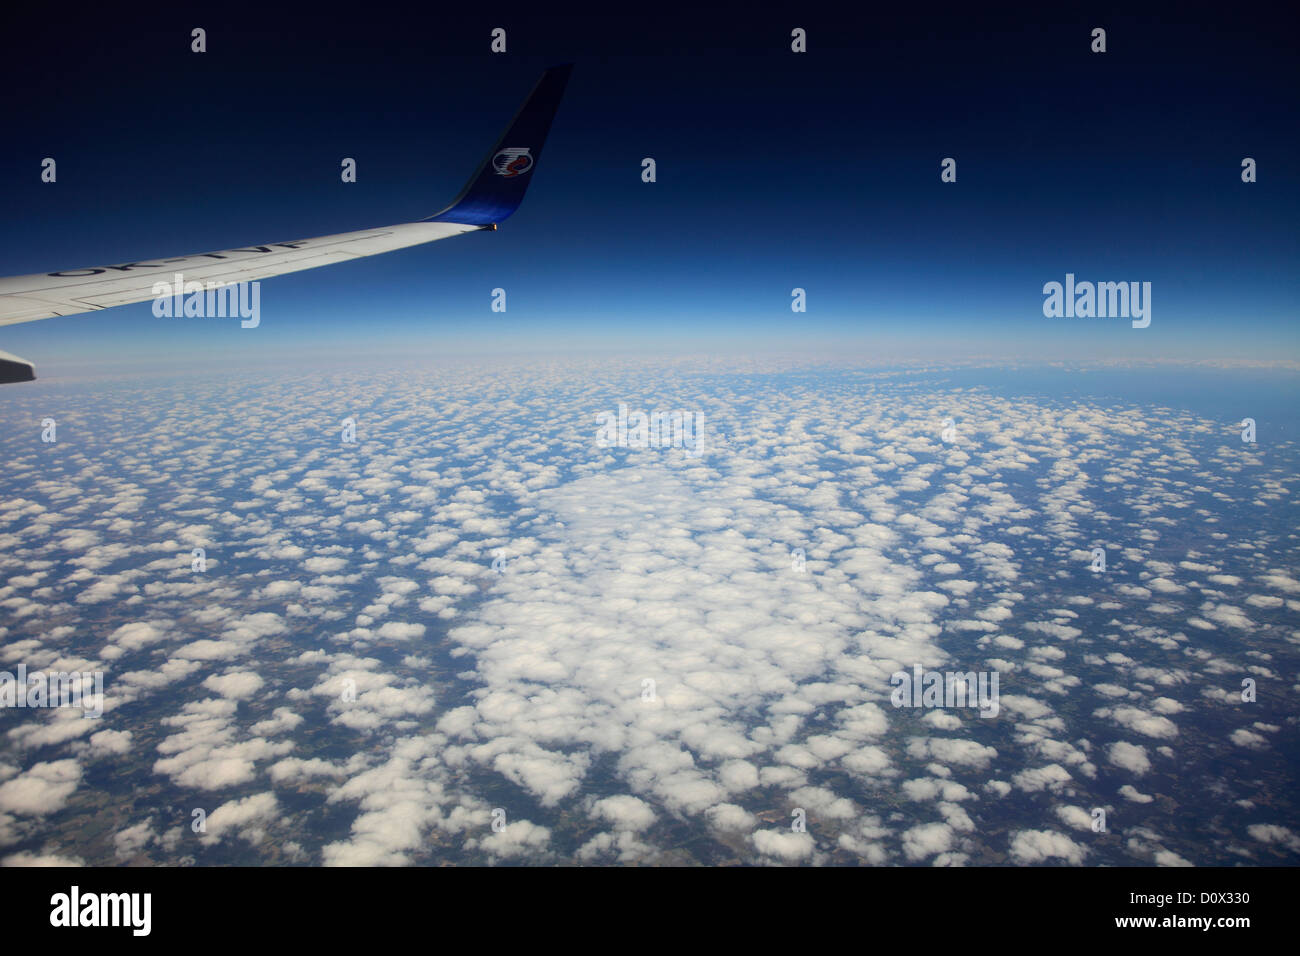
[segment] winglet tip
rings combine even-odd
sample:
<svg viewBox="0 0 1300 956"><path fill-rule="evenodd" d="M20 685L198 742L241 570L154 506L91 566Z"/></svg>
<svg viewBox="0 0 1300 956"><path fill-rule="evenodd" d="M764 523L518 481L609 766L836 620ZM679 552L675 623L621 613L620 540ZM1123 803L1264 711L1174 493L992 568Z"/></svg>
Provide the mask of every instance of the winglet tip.
<svg viewBox="0 0 1300 956"><path fill-rule="evenodd" d="M485 226L503 221L517 210L539 161L553 120L563 96L573 63L546 69L505 131L466 185L449 206L422 221L445 222Z"/></svg>

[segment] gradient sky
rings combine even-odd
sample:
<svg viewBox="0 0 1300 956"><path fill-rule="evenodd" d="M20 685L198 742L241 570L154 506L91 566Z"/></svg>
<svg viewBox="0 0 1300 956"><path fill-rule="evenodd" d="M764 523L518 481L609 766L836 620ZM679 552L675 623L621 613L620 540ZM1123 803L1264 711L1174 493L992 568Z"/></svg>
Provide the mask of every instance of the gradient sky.
<svg viewBox="0 0 1300 956"><path fill-rule="evenodd" d="M454 196L545 66L572 61L577 66L524 207L495 234L477 234L264 282L261 328L243 331L235 320L155 319L148 303L0 329L0 347L36 362L38 375L129 357L255 362L270 354L491 353L816 347L950 359L968 356L1300 359L1298 72L1295 34L1264 9L1229 18L1182 4L1172 11L1114 12L1095 6L1023 17L1002 13L950 14L929 5L908 19L877 11L760 13L745 5L680 15L654 4L590 19L497 5L481 13L436 9L276 14L262 10L62 17L6 12L0 39L7 136L0 158L1 274L44 272L315 236L427 217ZM1042 286L1069 271L1084 279L1152 282L1152 327L1136 331L1123 319L1044 319ZM808 29L809 53L789 53L791 27ZM207 28L209 53L189 53L191 27ZM508 29L509 53L489 54L489 31ZM1088 52L1092 27L1107 28L1109 53ZM58 184L39 182L42 157L58 159ZM359 182L339 182L342 157L358 159ZM958 159L958 183L940 183L940 159ZM490 312L490 289L507 288L509 312ZM1240 182L1243 156L1259 161L1259 182ZM790 290L807 289L809 312L790 312ZM658 183L640 181L640 160L657 159Z"/></svg>

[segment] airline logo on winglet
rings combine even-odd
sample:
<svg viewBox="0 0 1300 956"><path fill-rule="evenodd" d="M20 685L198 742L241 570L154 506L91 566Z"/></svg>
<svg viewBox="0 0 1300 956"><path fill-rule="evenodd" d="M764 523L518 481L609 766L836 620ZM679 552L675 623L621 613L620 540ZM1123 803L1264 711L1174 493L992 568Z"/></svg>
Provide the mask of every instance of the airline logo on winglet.
<svg viewBox="0 0 1300 956"><path fill-rule="evenodd" d="M529 148L505 148L496 153L492 160L492 166L498 175L508 178L513 178L526 173L532 169L534 161Z"/></svg>

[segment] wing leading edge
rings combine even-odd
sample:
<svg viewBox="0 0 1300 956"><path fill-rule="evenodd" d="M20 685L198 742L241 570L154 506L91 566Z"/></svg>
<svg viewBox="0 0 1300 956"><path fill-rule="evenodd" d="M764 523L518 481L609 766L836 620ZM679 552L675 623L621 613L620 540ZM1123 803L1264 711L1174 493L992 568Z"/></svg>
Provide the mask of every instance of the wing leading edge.
<svg viewBox="0 0 1300 956"><path fill-rule="evenodd" d="M572 69L567 65L546 70L516 115L455 201L441 212L424 220L320 237L137 262L0 279L0 326L105 309L155 298L154 283L172 281L177 273L204 287L252 281L400 249L484 229L493 229L520 207ZM34 380L33 363L0 351L0 383Z"/></svg>

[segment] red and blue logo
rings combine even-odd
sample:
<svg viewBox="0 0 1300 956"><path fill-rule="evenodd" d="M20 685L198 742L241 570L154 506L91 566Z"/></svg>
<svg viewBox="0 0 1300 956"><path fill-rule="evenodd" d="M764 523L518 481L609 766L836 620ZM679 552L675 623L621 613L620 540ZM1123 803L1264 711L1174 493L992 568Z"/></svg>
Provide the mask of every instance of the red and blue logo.
<svg viewBox="0 0 1300 956"><path fill-rule="evenodd" d="M491 161L495 172L499 175L509 179L528 173L535 164L529 148L505 148L496 153Z"/></svg>

